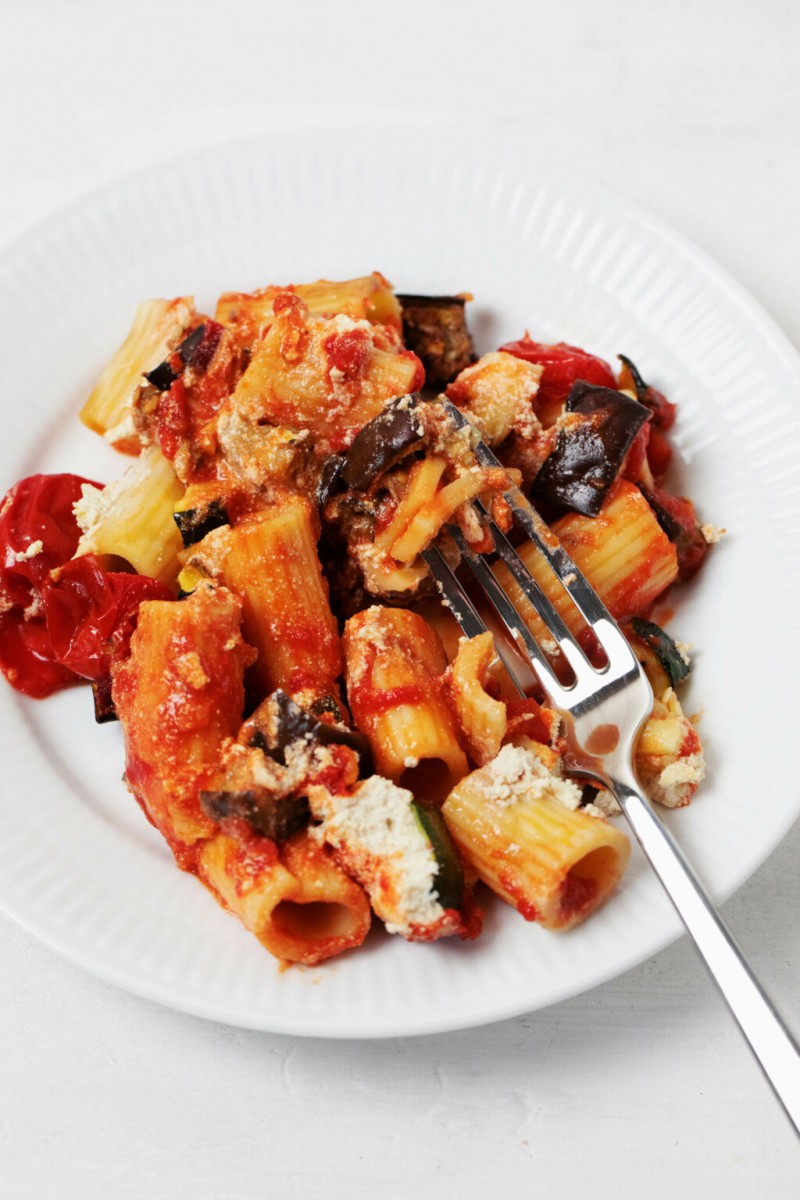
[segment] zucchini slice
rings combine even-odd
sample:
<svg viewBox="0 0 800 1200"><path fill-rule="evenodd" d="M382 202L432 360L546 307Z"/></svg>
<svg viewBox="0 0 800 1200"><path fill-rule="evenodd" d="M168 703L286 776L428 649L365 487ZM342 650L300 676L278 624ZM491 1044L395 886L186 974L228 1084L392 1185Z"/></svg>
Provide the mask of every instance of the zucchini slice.
<svg viewBox="0 0 800 1200"><path fill-rule="evenodd" d="M432 886L442 907L446 909L458 909L462 903L464 890L464 876L460 858L448 831L444 818L438 809L414 800L411 805L418 825L432 848L439 869Z"/></svg>
<svg viewBox="0 0 800 1200"><path fill-rule="evenodd" d="M675 688L686 680L690 673L690 666L671 637L655 623L641 618L633 618L623 629L646 673L656 696L660 696L670 687Z"/></svg>

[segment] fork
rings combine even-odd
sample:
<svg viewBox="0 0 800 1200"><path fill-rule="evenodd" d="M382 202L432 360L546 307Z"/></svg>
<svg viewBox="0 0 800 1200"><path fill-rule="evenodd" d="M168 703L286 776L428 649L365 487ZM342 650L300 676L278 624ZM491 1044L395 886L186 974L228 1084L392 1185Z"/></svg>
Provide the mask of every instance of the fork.
<svg viewBox="0 0 800 1200"><path fill-rule="evenodd" d="M653 707L653 693L643 669L613 618L566 551L517 486L504 493L515 520L548 561L605 654L606 666L594 667L554 607L529 573L516 551L479 501L474 502L479 518L491 532L495 549L542 620L575 676L569 685L558 679L541 647L499 583L486 558L471 549L457 525L446 529L495 612L528 662L553 707L560 712L566 728L569 768L611 790L639 843L665 889L796 1131L800 1133L800 1048L755 977L697 875L643 793L636 775L633 756L638 736ZM422 554L445 601L467 638L486 632L488 627L439 549L431 545ZM475 457L483 467L502 466L484 441L472 441ZM526 694L512 659L497 642L496 648L517 691ZM474 429L461 411L443 398L455 427Z"/></svg>

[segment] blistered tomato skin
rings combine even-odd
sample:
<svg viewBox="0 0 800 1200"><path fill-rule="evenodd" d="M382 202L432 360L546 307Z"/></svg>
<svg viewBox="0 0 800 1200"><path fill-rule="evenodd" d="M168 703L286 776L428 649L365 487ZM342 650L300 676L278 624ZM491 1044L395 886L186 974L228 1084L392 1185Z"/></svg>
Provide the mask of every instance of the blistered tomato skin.
<svg viewBox="0 0 800 1200"><path fill-rule="evenodd" d="M156 581L133 574L105 572L93 556L73 559L81 534L72 509L88 479L69 474L39 475L26 478L10 490L0 508L0 668L13 688L34 698L43 698L85 678L100 683L108 678L112 663L125 656L141 600L173 598L171 592ZM54 568L60 568L57 581L52 578Z"/></svg>
<svg viewBox="0 0 800 1200"><path fill-rule="evenodd" d="M577 347L565 343L549 344L538 343L526 335L523 339L504 344L500 349L515 356L544 368L535 402L536 411L545 426L552 424L564 406L573 384L580 380L599 386L616 389L618 385L610 366L603 360Z"/></svg>
<svg viewBox="0 0 800 1200"><path fill-rule="evenodd" d="M130 573L104 571L94 556L86 555L68 562L59 573L57 580L48 582L43 591L43 603L47 629L54 652L59 662L81 677L99 683L108 678L112 665L127 656L130 638L135 627L140 603L145 600L171 600L175 597L165 585L149 577Z"/></svg>
<svg viewBox="0 0 800 1200"><path fill-rule="evenodd" d="M15 689L33 697L42 698L76 681L74 673L57 661L48 634L43 612L42 591L49 580L51 571L71 558L82 534L73 514L73 506L80 497L83 485L93 482L72 474L36 474L21 480L6 495L0 508L0 669Z"/></svg>

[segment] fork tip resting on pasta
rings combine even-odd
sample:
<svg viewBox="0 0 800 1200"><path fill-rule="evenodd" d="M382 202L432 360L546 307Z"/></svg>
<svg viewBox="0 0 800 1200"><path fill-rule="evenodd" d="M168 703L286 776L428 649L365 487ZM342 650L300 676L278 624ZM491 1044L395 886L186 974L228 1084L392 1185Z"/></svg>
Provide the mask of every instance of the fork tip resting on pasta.
<svg viewBox="0 0 800 1200"><path fill-rule="evenodd" d="M614 798L567 771L562 723L532 682L525 697L512 688L491 634L465 639L438 598L422 554L453 524L473 550L491 549L480 510L510 529L506 490L520 484L623 628L654 686L655 707L639 742L637 767L652 799L671 807L688 804L703 774L703 747L677 696L690 671L687 651L652 620L654 607L671 585L696 573L718 531L699 525L691 502L664 489L675 408L624 355L617 375L604 360L576 347L519 339L477 358L466 322L466 296L398 295L380 273L357 279L223 293L212 316L199 313L191 296L145 302L81 411L83 423L130 459L121 477L104 486L74 475L31 476L10 489L0 511L0 667L14 688L36 698L88 679L98 719L122 722L128 787L174 854L281 962L314 964L363 943L373 917L409 941L475 937L481 932L481 884L546 929L564 930L583 920L608 897L625 871L630 843L613 822ZM527 566L589 654L593 648L564 590L530 545L519 549ZM504 565L493 569L547 651L547 633ZM480 468L472 453L472 430L493 447L502 467ZM471 422L459 432L447 415L444 394ZM458 569L451 540L438 545Z"/></svg>

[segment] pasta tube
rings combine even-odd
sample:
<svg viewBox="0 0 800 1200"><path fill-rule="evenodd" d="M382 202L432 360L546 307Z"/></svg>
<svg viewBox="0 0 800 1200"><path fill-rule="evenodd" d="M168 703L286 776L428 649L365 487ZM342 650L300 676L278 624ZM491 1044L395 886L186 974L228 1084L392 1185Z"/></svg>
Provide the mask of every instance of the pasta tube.
<svg viewBox="0 0 800 1200"><path fill-rule="evenodd" d="M216 321L233 327L239 339L248 344L263 336L274 321L273 301L281 291L290 291L301 297L311 315L328 317L343 314L354 320L365 319L371 323L388 325L399 331L402 327L400 307L388 282L378 271L370 275L342 282L322 280L309 284L283 288L272 286L251 293L225 292L219 299L216 310Z"/></svg>
<svg viewBox="0 0 800 1200"><path fill-rule="evenodd" d="M487 631L477 637L462 641L450 671L450 693L455 713L472 759L480 765L487 763L497 754L506 735L508 724L506 705L488 694L485 688L489 669L496 656L492 634Z"/></svg>
<svg viewBox="0 0 800 1200"><path fill-rule="evenodd" d="M264 421L296 430L309 430L324 447L338 450L349 444L356 431L383 410L387 400L412 392L423 383L424 371L417 357L394 344L387 347L378 327L340 315L330 318L310 316L301 298L295 292L283 291L274 300L274 321L262 340L256 343L251 360L228 403L229 410L252 422Z"/></svg>
<svg viewBox="0 0 800 1200"><path fill-rule="evenodd" d="M610 823L579 810L580 792L576 785L551 772L533 750L535 744L523 739L521 746L506 745L492 762L477 770L458 783L446 800L442 810L453 838L480 878L497 894L529 920L536 920L550 930L566 929L586 918L613 891L625 868L631 851L627 837Z"/></svg>
<svg viewBox="0 0 800 1200"><path fill-rule="evenodd" d="M178 479L172 466L156 446L150 446L128 469L119 480L100 490L84 484L81 501L75 506L75 516L84 532L76 551L77 555L89 553L122 557L139 573L153 577L170 586L174 585L180 566L178 555L182 547L182 540L173 515L184 492L184 486Z"/></svg>
<svg viewBox="0 0 800 1200"><path fill-rule="evenodd" d="M103 372L80 413L80 419L92 430L102 435L118 449L135 455L141 447L130 420L132 400L138 387L142 385L144 373L158 365L178 343L191 324L195 316L193 297L180 297L172 300L148 300L139 305L130 332Z"/></svg>
<svg viewBox="0 0 800 1200"><path fill-rule="evenodd" d="M192 866L191 846L215 831L215 825L200 807L199 792L216 770L223 741L235 736L241 724L244 701L243 674L253 654L240 635L241 602L226 590L205 583L183 602L149 601L140 605L137 628L131 639L129 658L115 669L112 687L114 704L125 734L127 782L154 825L161 831L182 866Z"/></svg>
<svg viewBox="0 0 800 1200"><path fill-rule="evenodd" d="M198 857L198 873L205 883L275 957L283 961L313 965L362 943L369 929L371 918L369 899L361 887L342 870L328 850L303 831L279 847L267 838L257 837L244 841L220 833L201 847Z"/></svg>
<svg viewBox="0 0 800 1200"><path fill-rule="evenodd" d="M356 726L368 736L378 773L431 800L440 800L468 768L442 688L447 662L437 634L418 614L405 609L374 606L355 615L347 621L343 640L348 697Z"/></svg>
<svg viewBox="0 0 800 1200"><path fill-rule="evenodd" d="M504 441L512 431L528 439L535 437L542 428L532 407L544 368L503 351L484 354L478 362L464 369L447 389L447 396L477 422L488 444L494 446Z"/></svg>
<svg viewBox="0 0 800 1200"><path fill-rule="evenodd" d="M553 524L553 532L616 619L642 612L676 579L678 569L676 549L661 528L651 508L638 488L621 479L596 518L571 513ZM529 571L575 635L585 627L568 594L544 558L532 543L526 543L517 549ZM498 579L535 635L547 645L549 634L507 567L502 563L493 568Z"/></svg>
<svg viewBox="0 0 800 1200"><path fill-rule="evenodd" d="M338 693L337 679L342 674L342 657L337 625L330 608L327 589L318 558L309 502L298 495L290 495L279 505L271 505L233 528L226 526L211 532L197 547L188 565L195 559L244 601L244 631L246 640L259 651L253 670L257 687L262 696L281 688L292 694L311 691L317 696Z"/></svg>

